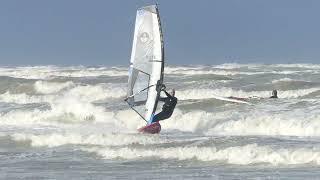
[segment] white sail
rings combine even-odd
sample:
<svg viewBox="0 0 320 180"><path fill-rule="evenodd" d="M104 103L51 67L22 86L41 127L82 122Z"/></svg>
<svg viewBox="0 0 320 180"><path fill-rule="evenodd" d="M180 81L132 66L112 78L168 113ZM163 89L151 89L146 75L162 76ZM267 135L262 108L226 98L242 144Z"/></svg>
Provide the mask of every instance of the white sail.
<svg viewBox="0 0 320 180"><path fill-rule="evenodd" d="M158 10L156 4L138 9L136 17L134 34L129 73L127 100L128 103L144 120L149 121L155 112L160 94L156 87L157 83L162 85L163 78L164 56L161 27Z"/></svg>

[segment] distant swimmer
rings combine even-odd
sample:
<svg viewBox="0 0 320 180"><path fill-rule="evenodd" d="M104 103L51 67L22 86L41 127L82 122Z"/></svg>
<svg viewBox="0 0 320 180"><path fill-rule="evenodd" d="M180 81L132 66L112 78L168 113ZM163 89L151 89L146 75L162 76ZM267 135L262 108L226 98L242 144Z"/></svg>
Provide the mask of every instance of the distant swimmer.
<svg viewBox="0 0 320 180"><path fill-rule="evenodd" d="M169 94L165 89L166 89L165 85L160 85L160 91L163 91L166 95L168 97L160 97L159 100L160 101L164 102L162 109L162 111L157 114L150 119L148 123L150 124L156 122L170 118L174 110L178 100L175 96L175 89L172 89Z"/></svg>
<svg viewBox="0 0 320 180"><path fill-rule="evenodd" d="M272 96L269 98L278 98L277 94L277 90L273 90L272 92Z"/></svg>

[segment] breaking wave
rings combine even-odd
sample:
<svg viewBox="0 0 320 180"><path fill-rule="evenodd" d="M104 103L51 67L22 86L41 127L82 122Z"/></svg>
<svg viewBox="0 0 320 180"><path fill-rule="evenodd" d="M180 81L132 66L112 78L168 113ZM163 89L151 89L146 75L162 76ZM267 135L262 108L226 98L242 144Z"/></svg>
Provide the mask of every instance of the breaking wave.
<svg viewBox="0 0 320 180"><path fill-rule="evenodd" d="M0 99L2 102L24 104L31 103L52 102L60 99L64 100L65 98L66 100L70 97L76 98L90 102L99 100L103 100L107 98L119 98L124 97L126 92L125 87L117 86L110 84L86 85L76 85L72 82L58 83L50 82L36 81L34 85L36 92L41 94L32 95L25 93L12 93L8 91L0 95Z"/></svg>
<svg viewBox="0 0 320 180"><path fill-rule="evenodd" d="M61 134L57 133L41 135L27 134L23 134L15 134L11 135L12 139L16 141L29 141L32 146L38 147L42 146L55 147L65 145L85 145L108 146L114 146L137 145L150 145L164 143L168 143L169 141L165 139L162 139L157 136L153 136L140 134L130 134L110 133L94 134L86 135L78 133L63 133Z"/></svg>
<svg viewBox="0 0 320 180"><path fill-rule="evenodd" d="M169 74L184 75L200 75L205 74L222 75L227 75L231 76L238 75L251 75L264 74L264 72L254 72L236 71L225 70L215 69L204 70L200 69L176 69L172 70L170 69L165 72Z"/></svg>
<svg viewBox="0 0 320 180"><path fill-rule="evenodd" d="M70 81L61 83L57 82L38 81L37 81L34 83L34 87L36 91L43 94L47 94L56 93L64 89L70 88L75 86L75 84L74 83Z"/></svg>
<svg viewBox="0 0 320 180"><path fill-rule="evenodd" d="M211 135L215 134L232 135L242 136L253 135L284 136L307 136L320 137L320 127L319 122L320 118L318 110L313 112L311 111L301 110L293 112L285 112L274 114L262 110L260 111L255 111L240 115L227 119L222 123L217 124L207 131L206 134Z"/></svg>
<svg viewBox="0 0 320 180"><path fill-rule="evenodd" d="M127 76L128 74L127 68L121 67L95 67L73 66L68 67L50 66L28 66L24 67L0 67L0 76L6 76L15 78L34 79L44 80L49 79L53 79L59 77L65 77L69 78L74 77L85 77L114 76ZM290 65L286 64L270 65L248 64L221 64L223 65L207 66L191 66L169 67L171 66L165 68L165 73L175 75L199 75L203 74L226 75L230 76L241 75L256 75L269 73L276 74L294 74L302 72L306 72L306 70L273 70L269 68L274 67L280 67L287 68L289 67L306 68L310 69L311 71L320 69L319 65L303 64L294 64ZM239 70L244 67L246 69Z"/></svg>
<svg viewBox="0 0 320 180"><path fill-rule="evenodd" d="M5 76L17 78L34 79L51 79L57 77L86 77L109 76L127 76L127 72L126 68L106 67L89 68L82 66L61 67L55 66L28 66L26 67L8 67L4 68L4 67L0 68L0 76Z"/></svg>
<svg viewBox="0 0 320 180"><path fill-rule="evenodd" d="M272 80L272 83L287 82L291 82L296 81L290 78L282 78L277 80Z"/></svg>
<svg viewBox="0 0 320 180"><path fill-rule="evenodd" d="M246 113L241 113L232 110L212 113L200 110L196 110L188 112L182 111L178 109L176 110L171 118L161 123L164 129L172 129L189 132L204 134L211 136L213 135L242 136L252 136L256 135L269 136L295 136L318 137L320 136L320 126L318 122L320 121L319 111L308 112L302 109L294 112L285 112L274 114L271 113L269 109L260 109L256 107L257 109L250 110L250 108L246 110Z"/></svg>
<svg viewBox="0 0 320 180"><path fill-rule="evenodd" d="M162 148L146 149L125 147L123 148L111 148L107 147L103 148L96 147L92 148L82 148L86 151L96 153L106 159L114 159L118 158L127 159L137 159L153 157L163 159L192 160L225 162L229 164L236 164L240 165L257 164L266 163L274 165L285 165L313 163L319 165L320 163L320 148L293 148L295 149L285 148L278 149L268 146L260 146L256 144L247 144L249 145L229 147L221 149L214 147L199 147L195 146L191 147L176 147Z"/></svg>
<svg viewBox="0 0 320 180"><path fill-rule="evenodd" d="M313 69L320 69L320 65L318 64L275 64L271 66L277 67L288 68L298 68Z"/></svg>
<svg viewBox="0 0 320 180"><path fill-rule="evenodd" d="M257 97L266 98L271 96L271 91L252 91L248 92L241 90L235 90L231 88L220 88L218 89L192 89L177 91L177 97L182 100L193 99L203 99L214 98L218 96L223 97L230 97L230 96L246 98L253 97ZM308 95L309 94L320 90L320 88L311 88L309 89L289 90L283 91L279 91L278 94L279 98L296 98Z"/></svg>

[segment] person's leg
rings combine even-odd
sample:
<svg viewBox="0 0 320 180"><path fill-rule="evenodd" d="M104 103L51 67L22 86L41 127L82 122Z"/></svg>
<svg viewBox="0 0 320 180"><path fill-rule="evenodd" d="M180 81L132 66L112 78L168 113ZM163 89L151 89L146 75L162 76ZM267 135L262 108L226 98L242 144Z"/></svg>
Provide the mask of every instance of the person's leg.
<svg viewBox="0 0 320 180"><path fill-rule="evenodd" d="M157 122L161 120L167 119L168 117L168 113L161 111L161 112L154 116L152 122L153 124L153 122Z"/></svg>

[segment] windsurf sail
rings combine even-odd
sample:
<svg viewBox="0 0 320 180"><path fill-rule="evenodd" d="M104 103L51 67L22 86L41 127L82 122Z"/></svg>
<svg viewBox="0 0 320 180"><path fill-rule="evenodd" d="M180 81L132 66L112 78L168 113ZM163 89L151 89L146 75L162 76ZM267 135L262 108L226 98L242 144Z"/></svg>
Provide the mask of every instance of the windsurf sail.
<svg viewBox="0 0 320 180"><path fill-rule="evenodd" d="M137 10L133 42L129 71L128 87L126 100L130 107L146 121L149 121L153 116L156 110L160 93L157 86L163 83L164 57L164 49L161 26L158 8L156 5L152 5L143 7Z"/></svg>

